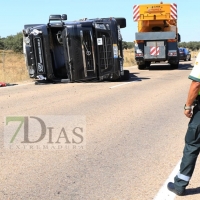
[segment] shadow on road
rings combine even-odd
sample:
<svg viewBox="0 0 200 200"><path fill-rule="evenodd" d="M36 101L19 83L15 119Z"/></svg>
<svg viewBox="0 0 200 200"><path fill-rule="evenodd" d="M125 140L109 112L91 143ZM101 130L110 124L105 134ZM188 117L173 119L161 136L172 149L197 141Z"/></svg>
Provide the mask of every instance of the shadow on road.
<svg viewBox="0 0 200 200"><path fill-rule="evenodd" d="M141 81L144 80L149 79L151 78L144 77L140 77L135 74L140 74L138 73L131 73L129 74L129 78L128 82L133 81Z"/></svg>
<svg viewBox="0 0 200 200"><path fill-rule="evenodd" d="M196 187L198 188L191 188L186 190L186 196L198 194L200 194L200 187Z"/></svg>
<svg viewBox="0 0 200 200"><path fill-rule="evenodd" d="M166 63L166 64L161 65L159 64L153 64L149 67L150 68L146 70L173 70L170 66L170 65Z"/></svg>
<svg viewBox="0 0 200 200"><path fill-rule="evenodd" d="M179 66L179 70L191 70L193 68L193 64L191 63L183 63L185 62L181 63L180 61Z"/></svg>
<svg viewBox="0 0 200 200"><path fill-rule="evenodd" d="M187 63L189 62L179 62L179 66L178 69L172 69L170 65L168 63L158 64L152 64L149 69L145 69L148 70L153 70L151 71L156 70L191 70L193 68L193 64L191 62Z"/></svg>

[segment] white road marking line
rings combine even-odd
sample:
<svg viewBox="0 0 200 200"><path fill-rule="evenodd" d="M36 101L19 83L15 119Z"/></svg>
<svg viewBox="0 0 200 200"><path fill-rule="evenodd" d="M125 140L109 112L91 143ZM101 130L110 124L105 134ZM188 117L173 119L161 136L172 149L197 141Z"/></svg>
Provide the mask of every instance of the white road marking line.
<svg viewBox="0 0 200 200"><path fill-rule="evenodd" d="M140 80L137 80L133 81L132 81L121 84L109 87L111 89L116 87L120 87L120 86L132 83L136 81L138 81Z"/></svg>
<svg viewBox="0 0 200 200"><path fill-rule="evenodd" d="M164 184L160 189L156 196L155 196L153 200L174 200L174 199L176 195L175 193L171 192L167 189L167 186L168 182L174 182L174 178L179 171L181 160L180 160L170 175Z"/></svg>

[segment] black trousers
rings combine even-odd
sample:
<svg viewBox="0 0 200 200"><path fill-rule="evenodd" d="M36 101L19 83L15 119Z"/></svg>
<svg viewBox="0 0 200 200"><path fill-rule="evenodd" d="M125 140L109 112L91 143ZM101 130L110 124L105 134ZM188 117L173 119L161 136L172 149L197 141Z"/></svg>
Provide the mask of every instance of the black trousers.
<svg viewBox="0 0 200 200"><path fill-rule="evenodd" d="M200 109L198 105L196 105L193 110L193 115L188 125L188 128L185 137L185 146L183 151L183 155L180 167L180 172L175 176L174 181L174 185L177 190L181 192L184 190L187 185L188 185L193 173L195 167L196 161L200 151Z"/></svg>

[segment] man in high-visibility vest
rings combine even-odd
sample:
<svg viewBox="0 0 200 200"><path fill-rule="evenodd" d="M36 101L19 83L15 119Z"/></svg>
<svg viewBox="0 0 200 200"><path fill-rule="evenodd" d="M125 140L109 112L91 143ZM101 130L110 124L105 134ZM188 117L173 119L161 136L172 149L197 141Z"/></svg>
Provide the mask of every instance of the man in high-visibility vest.
<svg viewBox="0 0 200 200"><path fill-rule="evenodd" d="M167 186L169 190L182 197L185 193L185 189L187 185L188 185L193 173L195 167L196 161L200 151L200 52L197 57L193 68L188 78L192 80L189 90L187 99L186 103L184 107L184 114L190 119L185 137L185 147L184 147L182 160L180 166L180 170L178 174L174 177L174 183L170 182L169 182Z"/></svg>

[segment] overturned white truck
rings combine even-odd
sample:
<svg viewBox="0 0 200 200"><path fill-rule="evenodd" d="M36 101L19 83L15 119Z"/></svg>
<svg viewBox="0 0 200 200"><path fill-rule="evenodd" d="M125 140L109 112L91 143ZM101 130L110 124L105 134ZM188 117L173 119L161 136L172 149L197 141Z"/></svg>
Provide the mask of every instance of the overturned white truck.
<svg viewBox="0 0 200 200"><path fill-rule="evenodd" d="M24 51L26 63L30 77L43 79L43 82L77 82L95 80L101 81L106 80L114 81L123 80L129 80L129 70L123 70L123 57L122 38L120 28L126 28L126 18L107 18L85 19L70 22L64 20L67 20L67 15L63 14L64 15L50 15L48 24L30 24L24 25L23 34Z"/></svg>

